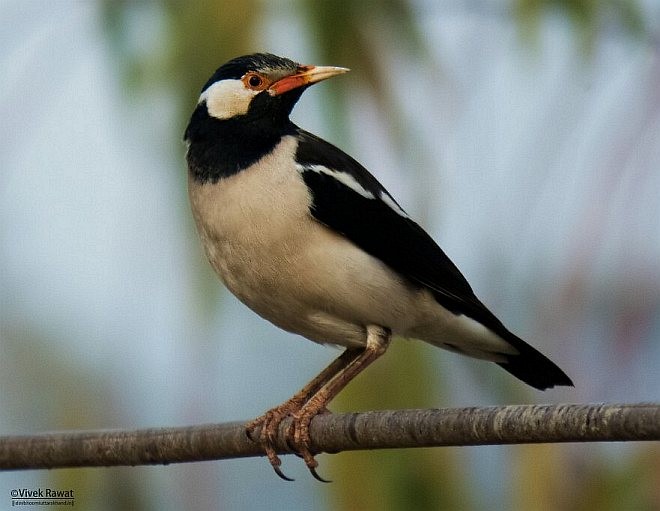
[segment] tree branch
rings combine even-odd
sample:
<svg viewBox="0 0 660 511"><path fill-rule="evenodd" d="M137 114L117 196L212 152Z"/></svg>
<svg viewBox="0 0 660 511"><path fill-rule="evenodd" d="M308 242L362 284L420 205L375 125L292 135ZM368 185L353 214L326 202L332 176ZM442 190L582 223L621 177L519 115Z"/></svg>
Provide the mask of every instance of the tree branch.
<svg viewBox="0 0 660 511"><path fill-rule="evenodd" d="M499 444L615 441L660 441L660 404L611 404L561 405L520 405L478 408L404 410L322 415L313 419L310 430L314 451L319 452L338 452L346 450ZM163 464L257 456L264 454L259 447L245 436L244 423L235 422L174 428L163 428L128 431L102 431L51 433L31 436L0 436L0 470L130 465ZM276 449L281 455L292 452L284 440L291 418L281 424Z"/></svg>

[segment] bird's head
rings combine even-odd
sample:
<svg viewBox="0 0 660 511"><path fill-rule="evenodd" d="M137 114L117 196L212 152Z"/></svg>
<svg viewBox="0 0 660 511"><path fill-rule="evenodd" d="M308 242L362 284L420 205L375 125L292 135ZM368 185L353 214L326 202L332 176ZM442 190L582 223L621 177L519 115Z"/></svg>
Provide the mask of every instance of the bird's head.
<svg viewBox="0 0 660 511"><path fill-rule="evenodd" d="M273 149L282 136L293 131L295 127L289 119L289 114L302 93L308 86L349 70L338 67L301 65L288 59L269 54L260 53L236 58L221 66L205 84L184 135L188 147L187 156L190 172L199 181L217 181L220 177L231 175L253 163Z"/></svg>
<svg viewBox="0 0 660 511"><path fill-rule="evenodd" d="M311 85L349 70L339 67L302 65L288 59L270 54L259 53L236 58L221 66L204 85L198 103L205 106L209 116L219 120L228 120L245 116L253 119L266 118L271 122L283 118L287 119L294 105L304 90Z"/></svg>

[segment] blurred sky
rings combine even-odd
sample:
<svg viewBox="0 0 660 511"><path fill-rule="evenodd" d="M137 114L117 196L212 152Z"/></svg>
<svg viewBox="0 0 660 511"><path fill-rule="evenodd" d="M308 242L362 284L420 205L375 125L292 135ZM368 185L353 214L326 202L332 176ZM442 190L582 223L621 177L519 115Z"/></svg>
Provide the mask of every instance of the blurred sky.
<svg viewBox="0 0 660 511"><path fill-rule="evenodd" d="M0 7L0 434L15 434L71 428L137 428L247 419L286 399L338 353L277 330L224 293L209 324L196 285L203 260L185 202L184 125L176 126L175 101L166 88L131 96L126 89L102 28L99 5L93 2L1 1ZM573 377L577 388L513 394L509 402L657 401L660 393L660 69L658 46L612 30L585 57L564 17L545 18L534 47L523 44L517 23L493 2L456 2L446 11L432 2L416 2L419 26L431 58L427 62L412 61L373 26L371 34L393 79L386 85L399 103L400 119L383 119L373 98L357 86L350 100L349 151L370 169L447 250L483 299L511 329L544 351ZM261 459L133 469L147 509L173 509L214 507L220 498L229 509L322 508L317 485L293 457L285 457L285 472L298 479L294 485L281 484ZM500 377L497 367L428 349L450 386L439 406L492 405L503 399L488 383ZM264 49L311 63L315 54L290 2L278 2L262 32ZM502 457L500 448L465 449L481 489L475 498L482 505L507 502L503 475L493 476ZM305 93L293 119L309 131L331 138L322 85ZM135 47L156 52L163 27L155 5L135 8ZM50 472L0 473L0 506L8 505L9 488L48 484ZM387 123L401 125L410 135L410 147L400 154L388 139ZM88 491L86 509L110 509L114 506ZM659 4L649 1L643 5L648 20L659 20ZM126 473L93 468L95 479Z"/></svg>

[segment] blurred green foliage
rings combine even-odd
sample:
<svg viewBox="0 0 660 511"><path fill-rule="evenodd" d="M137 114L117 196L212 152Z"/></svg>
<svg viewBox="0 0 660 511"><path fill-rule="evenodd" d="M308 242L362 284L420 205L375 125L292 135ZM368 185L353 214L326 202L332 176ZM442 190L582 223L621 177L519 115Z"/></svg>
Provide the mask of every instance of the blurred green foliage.
<svg viewBox="0 0 660 511"><path fill-rule="evenodd" d="M647 31L639 4L636 0L514 0L514 11L518 19L520 28L528 40L533 40L543 19L549 15L556 14L568 18L572 23L582 51L589 54L594 48L598 39L605 31L613 29L622 31L628 35L638 37L646 35Z"/></svg>

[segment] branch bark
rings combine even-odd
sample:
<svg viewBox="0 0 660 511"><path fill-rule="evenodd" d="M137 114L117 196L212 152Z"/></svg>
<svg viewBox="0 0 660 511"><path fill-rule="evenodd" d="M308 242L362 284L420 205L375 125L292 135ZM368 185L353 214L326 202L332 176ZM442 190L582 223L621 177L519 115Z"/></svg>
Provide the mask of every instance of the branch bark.
<svg viewBox="0 0 660 511"><path fill-rule="evenodd" d="M561 404L556 405L519 405L479 408L433 409L385 411L322 415L313 419L310 430L314 451L335 453L346 450L499 444L633 441L660 441L660 404ZM264 455L259 446L248 439L242 422L171 428L146 429L130 431L101 431L52 433L29 436L0 436L0 470L130 465L164 464L257 456ZM279 454L292 453L284 437L291 419L287 419L281 425L276 447Z"/></svg>

